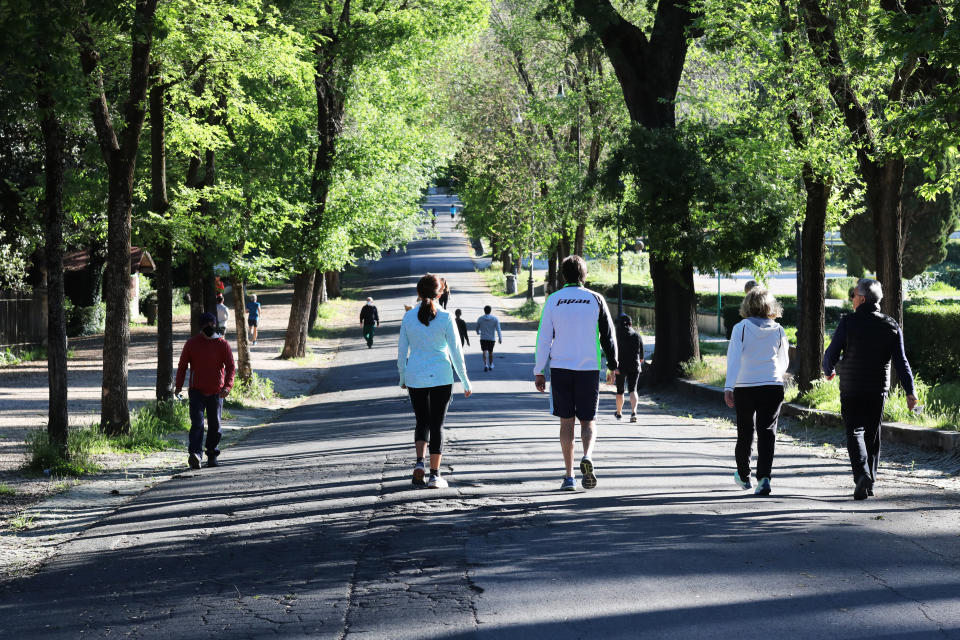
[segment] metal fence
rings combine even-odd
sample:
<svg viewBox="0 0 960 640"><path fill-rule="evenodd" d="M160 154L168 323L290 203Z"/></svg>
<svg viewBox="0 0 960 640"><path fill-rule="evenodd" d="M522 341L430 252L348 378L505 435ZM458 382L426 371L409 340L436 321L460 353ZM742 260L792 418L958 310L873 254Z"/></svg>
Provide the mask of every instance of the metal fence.
<svg viewBox="0 0 960 640"><path fill-rule="evenodd" d="M0 290L0 349L44 344L46 336L46 316L44 308L45 292L41 290L36 290L32 293L21 293L10 291Z"/></svg>

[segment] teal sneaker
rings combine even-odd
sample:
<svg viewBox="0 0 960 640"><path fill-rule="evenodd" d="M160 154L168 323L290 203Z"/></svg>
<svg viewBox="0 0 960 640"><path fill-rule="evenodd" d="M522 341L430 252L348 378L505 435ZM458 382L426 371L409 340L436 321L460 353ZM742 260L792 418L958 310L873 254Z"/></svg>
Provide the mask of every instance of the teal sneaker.
<svg viewBox="0 0 960 640"><path fill-rule="evenodd" d="M748 475L746 480L742 479L738 471L734 471L734 477L735 483L742 489L750 489L752 486Z"/></svg>
<svg viewBox="0 0 960 640"><path fill-rule="evenodd" d="M770 495L771 491L770 483L770 479L767 477L758 480L758 485L755 491L755 495L764 496Z"/></svg>
<svg viewBox="0 0 960 640"><path fill-rule="evenodd" d="M576 491L577 487L575 478L573 476L564 478L560 489L564 491Z"/></svg>

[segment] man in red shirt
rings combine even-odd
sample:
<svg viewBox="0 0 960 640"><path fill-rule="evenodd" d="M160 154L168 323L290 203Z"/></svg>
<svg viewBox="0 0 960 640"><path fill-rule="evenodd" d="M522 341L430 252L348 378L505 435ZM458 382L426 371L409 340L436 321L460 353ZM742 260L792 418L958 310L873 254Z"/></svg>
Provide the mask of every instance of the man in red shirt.
<svg viewBox="0 0 960 640"><path fill-rule="evenodd" d="M200 317L201 333L189 339L184 346L179 362L175 385L177 395L181 393L188 365L191 372L188 394L191 423L189 438L189 467L198 470L202 459L205 413L209 424L205 444L208 467L215 467L220 452L217 447L221 438L221 427L220 422L223 399L228 395L233 385L235 373L235 364L229 343L216 333L216 315L205 311Z"/></svg>

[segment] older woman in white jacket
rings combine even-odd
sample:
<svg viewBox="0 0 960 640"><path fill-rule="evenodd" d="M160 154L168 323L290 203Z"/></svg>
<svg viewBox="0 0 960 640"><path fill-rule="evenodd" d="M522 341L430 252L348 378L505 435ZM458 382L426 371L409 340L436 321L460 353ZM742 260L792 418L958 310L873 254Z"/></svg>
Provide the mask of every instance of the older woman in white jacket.
<svg viewBox="0 0 960 640"><path fill-rule="evenodd" d="M774 320L782 315L782 307L766 289L758 287L747 292L739 313L744 319L733 327L727 355L727 372L724 393L726 405L736 409L737 431L735 483L743 489L750 489L750 462L754 430L757 434L757 459L756 476L759 483L754 494L767 495L771 494L770 479L774 454L777 424L784 397L783 378L789 362L789 344L783 328Z"/></svg>

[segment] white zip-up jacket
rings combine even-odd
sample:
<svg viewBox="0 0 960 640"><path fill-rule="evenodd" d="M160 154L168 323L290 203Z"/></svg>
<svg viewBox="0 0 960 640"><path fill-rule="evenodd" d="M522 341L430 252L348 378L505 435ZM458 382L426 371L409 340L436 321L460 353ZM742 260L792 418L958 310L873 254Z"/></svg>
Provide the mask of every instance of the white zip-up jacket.
<svg viewBox="0 0 960 640"><path fill-rule="evenodd" d="M756 324L750 319L745 319L733 327L727 353L727 375L724 389L732 391L736 387L748 387L772 385L783 385L783 378L789 363L789 343L782 326L771 320L762 320L760 324Z"/></svg>
<svg viewBox="0 0 960 640"><path fill-rule="evenodd" d="M568 285L546 298L537 337L534 375L542 375L548 365L553 368L583 371L600 370L602 353L606 355L607 366L611 371L618 368L617 349L613 324L605 299L597 293L577 285Z"/></svg>

